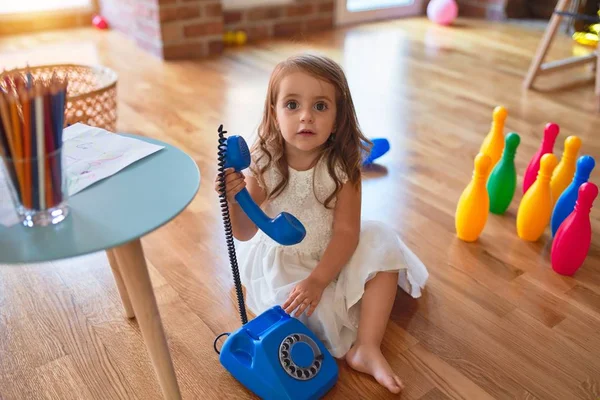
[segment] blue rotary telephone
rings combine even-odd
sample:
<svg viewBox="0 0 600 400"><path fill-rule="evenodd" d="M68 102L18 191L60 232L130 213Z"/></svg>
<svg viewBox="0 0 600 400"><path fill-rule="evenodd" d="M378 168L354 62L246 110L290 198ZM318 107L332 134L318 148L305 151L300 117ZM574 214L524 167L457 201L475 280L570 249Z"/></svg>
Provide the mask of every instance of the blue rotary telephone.
<svg viewBox="0 0 600 400"><path fill-rule="evenodd" d="M335 360L317 337L302 322L286 313L280 306L272 307L248 322L245 308L225 190L225 168L233 167L238 172L250 166L250 152L243 138L235 135L225 139L222 125L218 128L219 136L219 161L220 199L230 261L234 279L242 325L236 332L220 334L214 341L214 349L220 356L220 362L237 380L262 399L310 400L321 398L334 386L338 378L338 367ZM247 190L243 189L235 198L245 212L261 230L274 240L283 245L291 245L301 242L307 233L302 223L289 213L283 212L273 219L269 218L252 199ZM220 351L216 347L217 340L224 335L228 336Z"/></svg>

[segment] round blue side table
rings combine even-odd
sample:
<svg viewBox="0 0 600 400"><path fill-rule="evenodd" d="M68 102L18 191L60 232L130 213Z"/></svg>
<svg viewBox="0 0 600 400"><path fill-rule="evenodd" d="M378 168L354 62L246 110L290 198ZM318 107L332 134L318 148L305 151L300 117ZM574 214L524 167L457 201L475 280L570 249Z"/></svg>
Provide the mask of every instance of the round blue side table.
<svg viewBox="0 0 600 400"><path fill-rule="evenodd" d="M165 148L128 166L116 174L98 182L69 198L69 216L56 226L29 228L19 224L11 227L0 226L0 264L13 264L49 261L68 258L105 250L128 318L136 318L141 330L165 398L181 399L180 392L149 275L140 238L167 223L183 211L196 195L200 184L200 174L196 163L184 152L164 142L131 134L122 135L160 145Z"/></svg>

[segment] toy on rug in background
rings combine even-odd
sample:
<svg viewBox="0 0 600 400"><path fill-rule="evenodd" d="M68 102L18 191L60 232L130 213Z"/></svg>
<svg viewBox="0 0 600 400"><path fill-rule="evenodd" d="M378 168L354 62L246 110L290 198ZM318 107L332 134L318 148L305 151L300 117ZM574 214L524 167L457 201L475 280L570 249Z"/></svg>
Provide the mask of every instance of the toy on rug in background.
<svg viewBox="0 0 600 400"><path fill-rule="evenodd" d="M550 221L552 213L552 198L550 186L550 180L553 172L558 162L556 156L551 153L547 153L542 156L539 171L536 179L526 192L521 201L518 209L516 221L517 231L518 236L524 240L534 242L538 240L543 234Z"/></svg>
<svg viewBox="0 0 600 400"><path fill-rule="evenodd" d="M464 241L471 242L476 240L484 229L489 213L489 196L487 191L486 184L491 164L491 158L487 155L482 153L478 153L474 161L474 170L471 181L463 191L459 199L455 215L455 226L458 238Z"/></svg>
<svg viewBox="0 0 600 400"><path fill-rule="evenodd" d="M520 143L520 138L517 133L511 132L506 136L504 149L502 157L493 169L487 183L487 188L490 200L490 212L497 214L504 214L512 201L516 189L517 177L516 169L514 161L517 149Z"/></svg>
<svg viewBox="0 0 600 400"><path fill-rule="evenodd" d="M107 29L108 28L108 24L106 20L103 16L99 15L95 15L92 20L92 24L97 28L103 30Z"/></svg>
<svg viewBox="0 0 600 400"><path fill-rule="evenodd" d="M554 205L562 193L573 179L575 173L577 156L582 143L581 139L576 136L568 136L564 143L564 150L560 162L554 171L551 180L551 186L553 201Z"/></svg>
<svg viewBox="0 0 600 400"><path fill-rule="evenodd" d="M596 48L598 45L600 33L600 15L600 9L597 13L598 17L597 22L581 29L584 29L579 31L574 32L572 36L573 40L582 45L591 47ZM590 3L591 6L594 3Z"/></svg>
<svg viewBox="0 0 600 400"><path fill-rule="evenodd" d="M574 209L560 226L555 236L551 251L551 261L553 270L562 275L571 276L580 268L588 254L591 242L591 232L590 211L594 201L598 194L598 187L592 183L584 183L579 187L578 194L579 194Z"/></svg>
<svg viewBox="0 0 600 400"><path fill-rule="evenodd" d="M537 178L540 167L540 161L543 156L548 153L553 153L553 150L555 142L560 130L558 125L554 123L548 123L545 128L543 137L539 149L532 157L525 172L523 182L523 193L524 195Z"/></svg>
<svg viewBox="0 0 600 400"><path fill-rule="evenodd" d="M243 45L247 43L247 35L245 31L239 30L241 31L227 31L225 32L223 37L223 41L226 46L238 45L239 46Z"/></svg>
<svg viewBox="0 0 600 400"><path fill-rule="evenodd" d="M595 166L595 162L594 158L588 155L582 155L577 161L575 174L571 183L563 192L556 202L553 212L551 221L552 235L554 236L565 218L573 211L577 198L577 194L580 186L589 180L590 174Z"/></svg>
<svg viewBox="0 0 600 400"><path fill-rule="evenodd" d="M375 138L370 140L373 144L369 154L363 154L363 166L372 164L375 160L379 158L388 152L390 148L390 145L388 140L384 138Z"/></svg>
<svg viewBox="0 0 600 400"><path fill-rule="evenodd" d="M596 30L589 32L577 32L573 33L573 40L582 45L590 47L597 47L599 39L600 33L600 24L596 24L592 27Z"/></svg>
<svg viewBox="0 0 600 400"><path fill-rule="evenodd" d="M491 159L491 168L493 169L503 153L505 139L504 138L504 125L508 114L506 108L499 106L493 110L492 122L490 130L486 136L480 148L480 152L489 155Z"/></svg>
<svg viewBox="0 0 600 400"><path fill-rule="evenodd" d="M430 20L435 23L441 25L448 25L452 24L458 15L458 3L454 0L431 0L427 7L427 15Z"/></svg>

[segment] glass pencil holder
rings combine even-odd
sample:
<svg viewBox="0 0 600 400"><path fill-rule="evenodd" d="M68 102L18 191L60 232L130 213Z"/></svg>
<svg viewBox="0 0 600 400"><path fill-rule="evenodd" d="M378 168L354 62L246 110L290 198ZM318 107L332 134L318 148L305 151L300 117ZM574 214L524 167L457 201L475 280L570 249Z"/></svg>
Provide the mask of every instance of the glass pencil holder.
<svg viewBox="0 0 600 400"><path fill-rule="evenodd" d="M9 190L17 213L23 225L30 227L54 225L59 223L65 219L69 214L67 183L63 159L63 152L61 148L50 153L44 153L39 157L17 158L2 157L4 164L5 173L7 174Z"/></svg>

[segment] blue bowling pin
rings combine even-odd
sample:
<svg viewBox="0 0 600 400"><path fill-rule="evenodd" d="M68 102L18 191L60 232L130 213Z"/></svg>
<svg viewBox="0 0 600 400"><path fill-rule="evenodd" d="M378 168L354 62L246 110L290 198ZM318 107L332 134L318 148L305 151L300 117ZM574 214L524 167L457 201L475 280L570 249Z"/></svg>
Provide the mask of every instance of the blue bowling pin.
<svg viewBox="0 0 600 400"><path fill-rule="evenodd" d="M552 236L554 236L564 219L573 211L577 200L579 187L589 179L591 172L595 166L595 162L594 158L588 155L583 155L577 160L576 171L573 179L569 186L567 187L558 199L555 205L551 219Z"/></svg>

